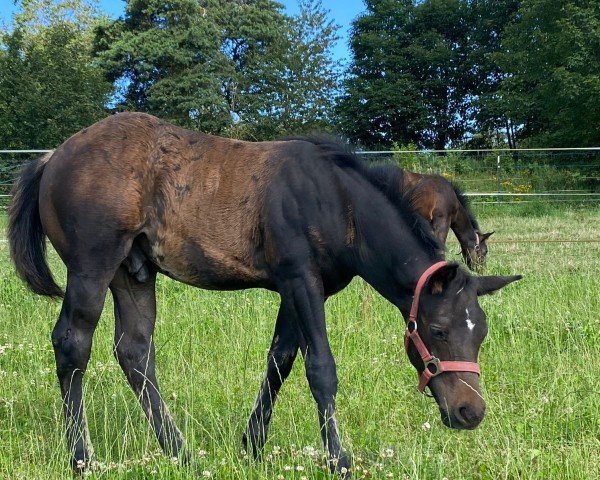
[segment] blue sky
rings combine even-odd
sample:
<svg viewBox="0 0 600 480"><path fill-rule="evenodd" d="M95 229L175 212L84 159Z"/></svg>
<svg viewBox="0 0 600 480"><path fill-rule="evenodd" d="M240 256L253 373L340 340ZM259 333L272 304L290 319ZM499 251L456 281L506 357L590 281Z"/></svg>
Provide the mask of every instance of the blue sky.
<svg viewBox="0 0 600 480"><path fill-rule="evenodd" d="M322 0L323 7L330 12L330 18L334 20L340 27L339 34L341 38L334 50L334 57L345 62L349 59L349 52L347 43L350 25L353 19L357 17L364 9L363 0ZM100 9L113 17L118 17L124 13L125 0L99 0ZM11 16L15 9L13 0L0 0L0 22L9 24ZM297 4L297 0L279 0L285 7L287 12L293 14L298 11Z"/></svg>

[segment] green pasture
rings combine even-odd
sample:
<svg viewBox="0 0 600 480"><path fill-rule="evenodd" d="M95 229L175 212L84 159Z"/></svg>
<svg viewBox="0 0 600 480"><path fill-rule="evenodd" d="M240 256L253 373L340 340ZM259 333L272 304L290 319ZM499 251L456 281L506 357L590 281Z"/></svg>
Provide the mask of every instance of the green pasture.
<svg viewBox="0 0 600 480"><path fill-rule="evenodd" d="M600 208L557 208L538 203L513 207L482 206L476 210L484 230L497 230L490 248L488 273L525 275L522 281L480 301L488 316L489 334L481 350L482 382L488 415L476 431L452 431L442 425L435 402L416 393L416 374L405 357L402 344L403 323L399 313L361 280L355 280L346 290L327 302L329 334L339 373L338 418L345 447L352 453L356 478L433 479L594 479L600 470L600 243L526 243L532 240L599 240ZM240 439L261 381L278 305L278 295L265 291L207 292L163 278L158 283L157 370L163 393L198 462L200 477L224 479L294 479L331 478L323 467L315 405L309 391L301 362L297 363L278 400L263 463L254 463L242 452ZM0 479L71 479L52 349L49 338L61 304L31 294L14 275L5 241L0 244ZM109 297L95 339L84 392L97 461L89 479L192 478L192 472L158 453L158 445L112 354L112 303ZM59 279L64 282L64 269L52 251L49 259ZM448 244L450 258L457 250L457 243ZM0 238L6 237L2 218Z"/></svg>

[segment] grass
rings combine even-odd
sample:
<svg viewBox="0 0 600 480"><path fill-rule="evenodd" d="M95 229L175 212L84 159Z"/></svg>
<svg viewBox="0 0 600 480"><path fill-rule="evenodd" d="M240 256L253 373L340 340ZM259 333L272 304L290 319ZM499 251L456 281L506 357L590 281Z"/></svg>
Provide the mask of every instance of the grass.
<svg viewBox="0 0 600 480"><path fill-rule="evenodd" d="M481 351L483 391L489 408L483 424L476 431L458 432L442 426L435 402L415 392L416 374L405 357L402 344L403 325L399 313L359 279L327 303L329 334L339 374L338 418L346 448L353 454L357 478L464 479L596 479L600 470L600 394L598 384L600 333L600 243L491 243L488 272L495 274L523 273L524 280L480 301L488 316L490 332ZM278 296L267 291L207 292L161 278L158 287L159 309L156 333L158 374L164 396L207 477L229 479L330 478L322 467L316 411L300 361L296 365L276 405L265 462L253 463L241 454L240 438L260 383L278 304ZM0 243L0 479L70 478L59 394L49 336L61 305L30 294L15 276L9 261L7 243ZM90 478L107 479L156 478L190 479L191 473L157 453L157 443L112 354L112 306L109 298L96 335L85 387L88 416L98 467ZM530 204L509 209L492 205L477 209L483 229L498 231L493 240L598 239L595 227L600 224L600 209L533 208ZM62 282L65 273L55 254L50 261ZM458 248L451 242L450 254Z"/></svg>

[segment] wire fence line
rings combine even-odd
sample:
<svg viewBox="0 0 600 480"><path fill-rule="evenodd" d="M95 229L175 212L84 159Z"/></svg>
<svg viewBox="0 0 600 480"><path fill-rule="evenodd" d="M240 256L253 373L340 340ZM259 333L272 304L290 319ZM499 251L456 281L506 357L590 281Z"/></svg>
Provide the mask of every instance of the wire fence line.
<svg viewBox="0 0 600 480"><path fill-rule="evenodd" d="M498 148L469 150L461 149L434 150L364 151L356 151L357 155L372 164L395 164L409 171L427 174L439 174L458 185L476 205L528 203L538 202L551 203L600 203L600 147L587 148L523 148L507 150ZM48 149L24 149L18 150L0 149L0 205L5 207L10 197L10 190L22 165L42 154L53 151Z"/></svg>
<svg viewBox="0 0 600 480"><path fill-rule="evenodd" d="M470 197L475 197L474 205L543 202L600 203L600 147L589 148L498 149L462 150L464 149L407 151L373 151L357 152L358 155L371 163L395 164L409 171L427 174L439 174L456 184Z"/></svg>
<svg viewBox="0 0 600 480"><path fill-rule="evenodd" d="M427 174L439 174L458 185L478 208L498 205L502 208L509 205L551 203L587 206L600 205L600 147L590 148L507 149L399 151L357 151L357 155L371 164L395 164L409 171ZM51 151L46 149L0 150L0 211L7 206L10 199L10 190L21 167L29 161ZM505 239L489 239L490 244L522 246L540 244L562 244L567 245L594 244L594 250L600 239L588 238L509 238ZM6 238L0 238L0 246L4 249L8 246ZM448 247L453 248L457 243L450 239Z"/></svg>

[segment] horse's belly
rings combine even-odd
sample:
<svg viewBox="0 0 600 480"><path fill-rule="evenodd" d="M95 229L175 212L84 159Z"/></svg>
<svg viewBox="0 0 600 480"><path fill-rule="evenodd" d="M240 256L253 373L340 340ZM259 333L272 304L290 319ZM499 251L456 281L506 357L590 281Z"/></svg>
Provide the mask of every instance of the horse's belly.
<svg viewBox="0 0 600 480"><path fill-rule="evenodd" d="M154 264L166 275L179 281L205 289L227 290L257 287L271 288L267 270L256 265L248 255L212 245L200 245L196 243L183 241L173 245L163 242L151 242L149 256Z"/></svg>

